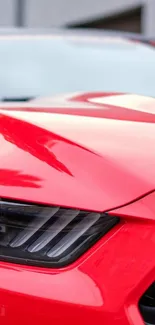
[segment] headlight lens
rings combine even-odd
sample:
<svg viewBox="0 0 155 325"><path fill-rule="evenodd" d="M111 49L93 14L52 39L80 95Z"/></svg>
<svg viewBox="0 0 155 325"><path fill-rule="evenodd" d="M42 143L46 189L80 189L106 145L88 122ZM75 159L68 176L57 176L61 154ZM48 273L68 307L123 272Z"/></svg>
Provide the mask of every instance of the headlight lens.
<svg viewBox="0 0 155 325"><path fill-rule="evenodd" d="M112 217L105 213L97 213L72 209L68 209L57 207L41 206L37 205L6 201L0 200L0 259L11 261L15 263L27 264L45 266L58 267L66 265L74 261L116 224L117 224L120 218Z"/></svg>

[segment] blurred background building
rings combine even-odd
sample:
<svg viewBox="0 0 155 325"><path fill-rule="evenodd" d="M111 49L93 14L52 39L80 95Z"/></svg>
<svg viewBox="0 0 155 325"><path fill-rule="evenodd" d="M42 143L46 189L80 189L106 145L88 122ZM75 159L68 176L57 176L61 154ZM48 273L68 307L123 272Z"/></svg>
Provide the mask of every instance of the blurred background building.
<svg viewBox="0 0 155 325"><path fill-rule="evenodd" d="M148 36L155 36L155 0L0 0L0 26L10 27L14 26L29 27L57 27L61 26L72 27L91 27L125 31L142 33Z"/></svg>

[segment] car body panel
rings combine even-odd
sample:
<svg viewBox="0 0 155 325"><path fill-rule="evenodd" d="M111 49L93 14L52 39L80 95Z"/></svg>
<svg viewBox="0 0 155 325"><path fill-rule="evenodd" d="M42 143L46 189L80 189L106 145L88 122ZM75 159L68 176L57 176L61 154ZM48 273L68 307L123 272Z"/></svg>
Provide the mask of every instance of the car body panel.
<svg viewBox="0 0 155 325"><path fill-rule="evenodd" d="M49 97L43 97L34 99L27 102L0 102L0 109L6 111L29 112L55 113L79 116L83 116L103 118L118 120L133 121L142 122L155 123L155 98L143 96L139 95L129 94L116 93L96 92L94 93L79 93L67 94Z"/></svg>
<svg viewBox="0 0 155 325"><path fill-rule="evenodd" d="M139 300L145 291L155 280L155 144L155 99L132 94L92 92L60 95L50 98L37 98L25 103L18 102L14 103L0 102L0 197L9 199L97 211L106 211L112 216L120 217L120 222L85 253L73 263L66 267L56 269L16 264L0 261L0 324L32 325L87 325L144 325L138 306ZM19 29L0 30L0 40L9 39L50 38L59 37L77 41L82 39L91 43L95 46L95 42L105 41L105 35L108 42L138 42L151 43L142 35L85 30L64 30L60 31ZM145 75L145 85L147 79Z"/></svg>
<svg viewBox="0 0 155 325"><path fill-rule="evenodd" d="M0 310L1 324L7 324L26 325L27 323L40 325L45 323L49 325L52 323L69 325L76 324L86 324L88 321L90 325L96 323L100 324L131 325L144 325L138 309L138 304L139 298L150 284L154 281L155 271L155 261L153 257L155 248L154 221L143 221L143 208L147 208L149 199L150 220L155 208L155 192L139 201L139 216L142 216L139 220L130 218L129 213L133 215L136 202L128 206L127 213L122 207L118 210L111 211L111 214L118 215L122 218L122 222L113 229L101 239L88 251L74 263L66 268L58 269L50 269L12 264L0 262Z"/></svg>
<svg viewBox="0 0 155 325"><path fill-rule="evenodd" d="M56 106L57 100L41 99L24 104L1 104L0 111L0 196L10 199L79 208L84 210L109 211L109 215L120 216L120 222L84 254L69 266L57 269L20 265L12 263L0 262L0 320L2 325L17 324L50 325L54 323L58 325L87 324L144 325L143 321L138 308L139 299L155 278L155 261L154 257L155 245L155 155L154 100L139 98L140 104L135 97L127 97L127 107L121 107L123 98L119 98L122 94L112 94L110 99L108 94L97 94L79 94L71 96L69 100L63 97ZM118 114L119 108L124 110L124 118ZM116 104L109 104L109 100L113 101L115 95Z"/></svg>
<svg viewBox="0 0 155 325"><path fill-rule="evenodd" d="M0 109L0 144L1 148L0 159L1 176L0 181L0 195L4 197L49 204L99 211L106 211L124 205L141 197L155 189L155 154L154 145L155 135L154 120L155 116L154 99L138 98L140 105L137 104L137 97L132 99L127 96L127 109L123 108L127 113L132 111L132 116L124 120L108 117L106 104L96 104L97 100L107 101L108 94L85 94L69 98L68 105L73 105L70 109L74 110L74 101L81 111L83 106L91 107L91 111L95 114L95 105L100 105L101 117L87 116L57 113L57 105L54 111L43 112L41 106L36 112L21 107L20 111L14 107L4 107ZM120 106L120 94L112 95L108 97L116 100L116 106L111 106L112 113L117 115L117 101ZM66 97L59 101L66 111L67 101ZM133 108L135 100L135 109L130 109L131 104ZM93 97L97 98L96 103Z"/></svg>

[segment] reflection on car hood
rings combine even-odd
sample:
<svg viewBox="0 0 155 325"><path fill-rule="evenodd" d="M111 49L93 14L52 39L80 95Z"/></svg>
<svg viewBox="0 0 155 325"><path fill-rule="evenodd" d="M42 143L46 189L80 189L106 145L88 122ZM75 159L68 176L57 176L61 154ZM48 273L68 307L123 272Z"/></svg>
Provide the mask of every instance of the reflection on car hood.
<svg viewBox="0 0 155 325"><path fill-rule="evenodd" d="M0 153L0 192L3 197L26 200L37 202L74 207L85 209L104 211L126 204L142 196L155 189L155 152L154 148L155 138L155 99L134 95L118 94L92 93L90 94L76 94L32 101L22 104L1 104L0 113L0 145L2 149Z"/></svg>

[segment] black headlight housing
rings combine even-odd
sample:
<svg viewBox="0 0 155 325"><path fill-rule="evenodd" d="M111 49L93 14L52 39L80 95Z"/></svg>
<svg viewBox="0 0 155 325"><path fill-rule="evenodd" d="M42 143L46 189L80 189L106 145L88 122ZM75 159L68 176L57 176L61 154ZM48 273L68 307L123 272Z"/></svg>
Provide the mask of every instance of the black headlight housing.
<svg viewBox="0 0 155 325"><path fill-rule="evenodd" d="M62 207L46 206L1 200L0 203L0 260L10 261L16 263L49 267L60 267L65 266L74 261L119 222L119 218L110 216L106 213L100 213L85 211L74 209L67 209Z"/></svg>
<svg viewBox="0 0 155 325"><path fill-rule="evenodd" d="M143 295L140 300L139 303L139 308L142 316L144 320L146 325L155 325L155 281L147 290Z"/></svg>

